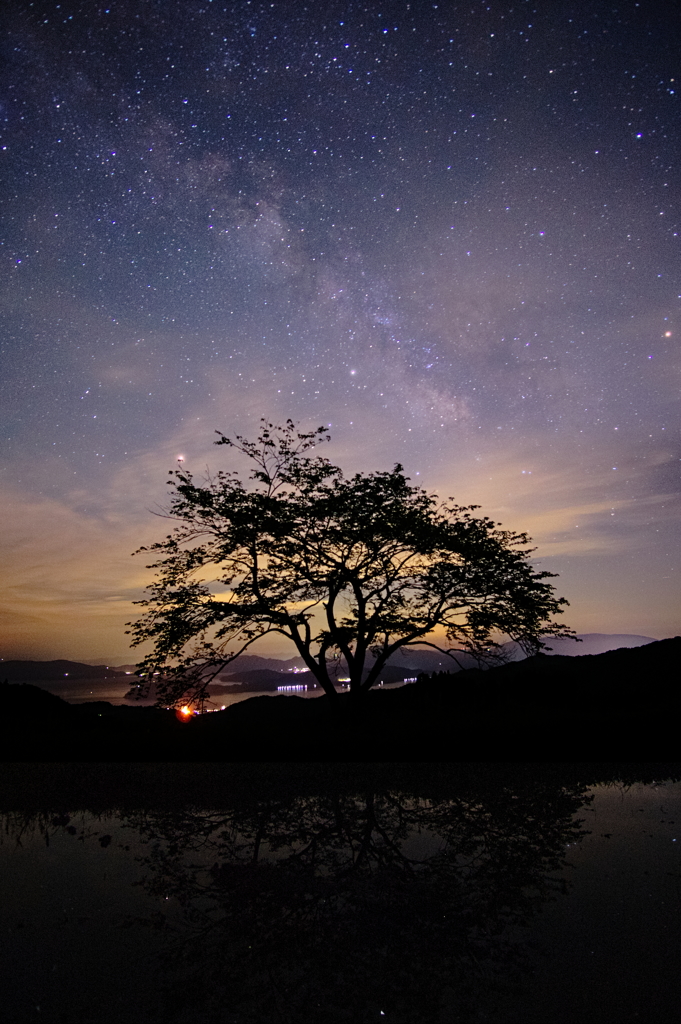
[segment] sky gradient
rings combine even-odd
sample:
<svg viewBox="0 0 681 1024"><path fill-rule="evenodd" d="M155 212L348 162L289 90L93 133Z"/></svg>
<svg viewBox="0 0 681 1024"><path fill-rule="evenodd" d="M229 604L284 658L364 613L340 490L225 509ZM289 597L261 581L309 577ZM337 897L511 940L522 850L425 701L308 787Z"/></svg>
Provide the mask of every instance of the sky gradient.
<svg viewBox="0 0 681 1024"><path fill-rule="evenodd" d="M679 20L668 3L231 3L216 0L36 3L8 0L0 91L2 195L2 499L4 526L1 657L133 660L123 631L151 575L133 549L166 535L169 524L157 518L178 454L194 474L229 466L229 450L212 448L215 430L255 437L259 419L329 425L332 441L323 452L349 472L404 466L412 480L533 536L537 567L558 573L557 591L571 602L563 620L579 632L637 633L660 638L681 632L681 526L679 171Z"/></svg>

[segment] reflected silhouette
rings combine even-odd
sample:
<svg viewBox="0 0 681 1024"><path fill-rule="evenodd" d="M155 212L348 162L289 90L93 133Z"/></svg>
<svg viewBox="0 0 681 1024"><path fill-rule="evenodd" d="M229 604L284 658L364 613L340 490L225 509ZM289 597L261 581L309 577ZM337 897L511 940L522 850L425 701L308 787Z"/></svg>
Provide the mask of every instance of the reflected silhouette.
<svg viewBox="0 0 681 1024"><path fill-rule="evenodd" d="M118 833L108 818L77 829L68 813L6 814L5 827L19 839L29 820L48 837L58 829L103 850L129 848L143 874L138 883L159 910L129 917L127 925L152 927L168 933L161 964L167 1001L164 1019L227 1021L248 1024L265 1021L394 1021L419 1022L479 1020L512 985L522 962L522 928L546 901L566 890L562 872L566 849L586 834L577 813L590 802L586 782L525 774L505 782L502 776L417 779L410 790L407 772L398 789L354 784L308 792L272 786L272 794L235 795L212 808L165 801L161 806L118 810Z"/></svg>
<svg viewBox="0 0 681 1024"><path fill-rule="evenodd" d="M227 811L184 811L130 814L127 821L145 843L143 887L161 901L172 899L183 909L183 921L169 950L171 975L182 982L173 987L173 1004L196 1005L198 999L207 1018L243 1021L378 1020L382 1012L392 1020L431 1021L468 1013L480 994L480 986L512 967L514 947L506 938L510 926L522 924L565 883L551 875L562 865L566 844L578 841L581 832L572 817L584 799L583 788L531 787L528 792L508 790L432 799L396 792L339 793L268 801Z"/></svg>

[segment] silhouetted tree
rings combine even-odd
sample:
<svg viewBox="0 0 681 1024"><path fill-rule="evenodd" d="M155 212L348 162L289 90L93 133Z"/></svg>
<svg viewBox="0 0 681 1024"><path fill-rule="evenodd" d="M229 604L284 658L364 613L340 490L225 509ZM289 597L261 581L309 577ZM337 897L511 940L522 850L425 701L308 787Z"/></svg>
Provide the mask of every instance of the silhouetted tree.
<svg viewBox="0 0 681 1024"><path fill-rule="evenodd" d="M221 435L215 444L231 446L254 464L248 487L233 472L221 472L198 485L183 467L171 473L174 490L167 515L180 523L165 539L146 549L162 554L151 567L158 570L141 618L130 626L134 645L153 640L154 649L140 664L145 684L131 693L145 696L154 680L159 704L201 701L212 678L255 641L273 632L289 639L330 700L337 700L333 667L341 662L350 679L350 693L357 698L375 684L388 659L402 648L425 643L451 655L456 648L486 658L495 635L502 634L518 642L527 654L542 649L541 635L572 635L550 619L566 604L545 580L554 574L533 571L528 536L500 529L492 520L472 515L477 506L465 507L441 500L410 484L399 463L392 471L344 476L340 467L306 453L327 436L323 427L308 433L298 432L292 420L279 428L264 421L257 442ZM436 628L447 638L447 650L433 640Z"/></svg>

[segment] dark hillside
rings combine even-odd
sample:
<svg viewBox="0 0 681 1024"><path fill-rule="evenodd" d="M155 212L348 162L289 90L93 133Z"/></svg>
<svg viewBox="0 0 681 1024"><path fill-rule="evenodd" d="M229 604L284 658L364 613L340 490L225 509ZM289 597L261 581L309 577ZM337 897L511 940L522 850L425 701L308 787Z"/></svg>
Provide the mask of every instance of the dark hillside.
<svg viewBox="0 0 681 1024"><path fill-rule="evenodd" d="M67 720L70 714L70 705L59 697L41 688L25 683L13 686L3 681L0 685L0 704L4 720L16 724L18 716L22 718L29 717L35 722L46 722Z"/></svg>
<svg viewBox="0 0 681 1024"><path fill-rule="evenodd" d="M291 696L257 696L218 712L180 721L171 710L131 706L115 707L105 703L70 705L30 686L4 686L4 706L11 709L1 720L5 760L295 761L312 760L361 761L674 760L679 751L678 722L681 709L681 636L640 647L575 658L543 655L487 671L472 670L421 678L417 683L393 690L373 690L358 709L349 694L341 695L336 709L323 697L312 700Z"/></svg>

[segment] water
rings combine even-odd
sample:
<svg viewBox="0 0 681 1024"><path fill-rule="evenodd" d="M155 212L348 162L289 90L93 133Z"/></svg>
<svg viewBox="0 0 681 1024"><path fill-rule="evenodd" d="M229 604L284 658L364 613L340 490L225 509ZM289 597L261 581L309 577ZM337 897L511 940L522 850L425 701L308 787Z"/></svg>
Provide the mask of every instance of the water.
<svg viewBox="0 0 681 1024"><path fill-rule="evenodd" d="M84 703L105 701L117 706L137 703L136 701L125 699L132 682L110 680L101 681L74 680L66 685L60 682L56 685L53 681L34 684L53 693L70 703ZM227 707L252 697L283 695L272 691L253 691L255 692L217 694L212 697L209 704L216 708ZM295 691L292 695L310 698L322 696L324 691L319 687L315 689L311 688L306 691ZM391 689L403 686L403 682L381 684L380 689ZM139 702L145 705L154 704L153 700Z"/></svg>
<svg viewBox="0 0 681 1024"><path fill-rule="evenodd" d="M522 1013L507 1013L499 1019L526 1024L567 1024L597 1022L672 1021L678 1013L681 985L679 970L681 939L681 783L623 785L611 783L588 790L594 801L579 812L590 832L567 850L566 877L572 886L569 897L547 906L531 927L532 970L524 985Z"/></svg>
<svg viewBox="0 0 681 1024"><path fill-rule="evenodd" d="M606 767L508 766L296 766L285 765L85 766L19 766L5 781L0 862L0 896L5 1020L59 1022L256 1021L535 1022L663 1022L677 1020L681 987L677 965L681 933L681 783Z"/></svg>

